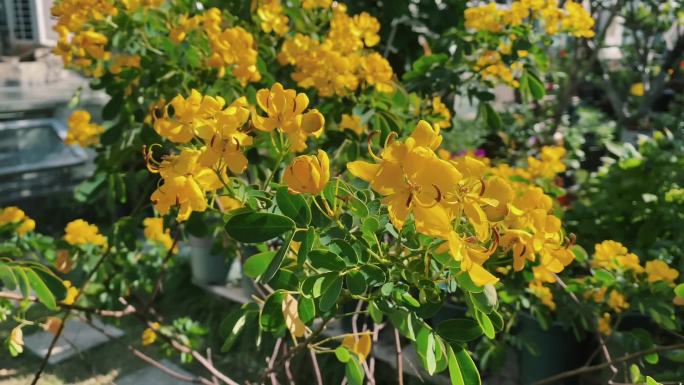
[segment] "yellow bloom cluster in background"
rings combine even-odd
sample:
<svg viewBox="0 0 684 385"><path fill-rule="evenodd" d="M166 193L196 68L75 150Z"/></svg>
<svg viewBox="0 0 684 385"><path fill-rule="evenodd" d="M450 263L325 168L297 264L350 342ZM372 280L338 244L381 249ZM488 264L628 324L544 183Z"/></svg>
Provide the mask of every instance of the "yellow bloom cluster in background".
<svg viewBox="0 0 684 385"><path fill-rule="evenodd" d="M513 252L515 270L521 270L527 260L535 263L533 270L538 282L555 282L553 274L562 271L575 257L567 247L562 231L560 219L551 214L552 201L540 188L524 183L513 182L499 175L499 169L491 167L484 161L466 155L452 160L440 159L435 153L442 140L438 130L421 120L411 136L404 141L388 141L379 156L374 156L376 163L360 161L349 162L347 166L352 174L370 183L372 189L383 196L383 203L387 205L391 222L400 231L409 215L413 214L416 232L445 241L439 252L449 252L453 258L461 263L461 269L467 272L477 285L493 284L499 280L482 266L498 249ZM465 233L457 232L454 228L461 228L468 223L472 230Z"/></svg>
<svg viewBox="0 0 684 385"><path fill-rule="evenodd" d="M338 125L339 128L343 130L349 130L353 131L356 135L360 136L367 130L367 126L362 124L360 116L353 114L343 114L340 122Z"/></svg>
<svg viewBox="0 0 684 385"><path fill-rule="evenodd" d="M449 108L443 103L442 99L438 96L434 96L432 100L432 115L439 117L439 120L433 123L436 129L442 129L451 127L451 122L452 116Z"/></svg>
<svg viewBox="0 0 684 385"><path fill-rule="evenodd" d="M14 231L20 236L22 236L29 232L34 230L36 224L34 220L27 216L23 210L15 206L9 206L0 210L0 228L11 225Z"/></svg>
<svg viewBox="0 0 684 385"><path fill-rule="evenodd" d="M97 226L89 223L82 219L77 219L66 224L65 231L64 240L71 245L77 246L89 244L103 247L107 245L107 239L104 235L100 234L99 230Z"/></svg>
<svg viewBox="0 0 684 385"><path fill-rule="evenodd" d="M211 8L202 14L193 16L181 15L179 21L170 31L170 38L174 43L178 44L185 40L189 32L202 26L205 34L209 41L211 53L207 60L207 65L218 70L218 76L222 77L229 73L239 80L243 86L250 82L255 82L261 80L261 75L256 67L258 54L253 36L242 27L222 28L224 21L221 11L217 8Z"/></svg>
<svg viewBox="0 0 684 385"><path fill-rule="evenodd" d="M143 219L144 231L144 235L146 239L152 242L159 244L166 250L170 250L174 246L174 242L170 234L170 230L164 228L163 218L157 218L151 217Z"/></svg>
<svg viewBox="0 0 684 385"><path fill-rule="evenodd" d="M469 8L465 12L465 18L466 28L478 31L484 31L496 33L505 32L507 28L519 26L525 23L533 24L538 21L542 24L548 34L553 35L559 32L567 32L576 37L590 38L594 36L593 28L595 23L591 15L582 5L571 0L564 2L564 8L558 8L558 0L518 0L513 2L509 8L499 8L495 2Z"/></svg>
<svg viewBox="0 0 684 385"><path fill-rule="evenodd" d="M81 30L83 26L92 20L102 20L109 16L115 16L118 12L113 1L109 0L59 0L54 3L51 10L52 16L57 17L56 28L64 28L71 32L77 32Z"/></svg>
<svg viewBox="0 0 684 385"><path fill-rule="evenodd" d="M257 14L260 20L260 26L262 30L267 33L273 32L280 36L285 35L289 29L289 18L283 14L283 7L280 0L261 0L257 9Z"/></svg>
<svg viewBox="0 0 684 385"><path fill-rule="evenodd" d="M344 95L355 91L363 84L375 87L376 91L389 93L395 89L392 80L394 75L391 67L386 59L376 52L368 52L364 49L378 45L380 39L378 34L381 24L366 12L352 16L348 16L346 6L338 3L333 8L333 16L330 22L330 30L322 40L299 33L285 39L281 51L278 55L278 60L281 65L291 65L295 67L292 77L302 88L315 88L321 96Z"/></svg>
<svg viewBox="0 0 684 385"><path fill-rule="evenodd" d="M65 143L71 145L77 144L83 147L89 147L99 144L99 137L104 131L103 127L94 123L90 123L91 116L86 110L77 110L72 113L68 120L68 131L65 139Z"/></svg>
<svg viewBox="0 0 684 385"><path fill-rule="evenodd" d="M520 84L516 78L522 66L520 62L515 62L508 66L503 62L501 53L497 51L487 50L481 52L474 64L473 69L481 74L483 79L491 81L499 81L514 88L518 88Z"/></svg>

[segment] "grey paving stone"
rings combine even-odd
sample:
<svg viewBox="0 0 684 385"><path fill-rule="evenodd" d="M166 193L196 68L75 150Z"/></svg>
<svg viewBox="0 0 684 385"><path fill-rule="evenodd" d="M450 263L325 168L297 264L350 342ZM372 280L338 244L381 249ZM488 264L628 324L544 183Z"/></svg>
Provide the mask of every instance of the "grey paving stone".
<svg viewBox="0 0 684 385"><path fill-rule="evenodd" d="M55 346L48 362L50 364L55 364L67 359L75 355L79 352L84 352L109 340L108 335L114 338L118 338L124 335L123 331L112 326L102 324L98 319L92 322L99 328L105 330L106 335L82 321L77 319L70 319L66 324L63 332ZM41 331L28 336L24 337L25 347L32 353L40 357L44 357L54 336L53 334L47 332Z"/></svg>
<svg viewBox="0 0 684 385"><path fill-rule="evenodd" d="M150 366L136 371L120 379L115 381L115 385L185 385L188 383L173 378L157 368ZM166 367L180 374L191 376L193 375L166 360L161 360L161 363Z"/></svg>

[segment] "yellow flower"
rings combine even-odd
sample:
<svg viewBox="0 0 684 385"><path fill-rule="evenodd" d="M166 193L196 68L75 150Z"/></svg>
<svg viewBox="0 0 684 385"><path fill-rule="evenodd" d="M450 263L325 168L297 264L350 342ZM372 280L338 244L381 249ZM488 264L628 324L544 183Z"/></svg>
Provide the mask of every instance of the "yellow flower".
<svg viewBox="0 0 684 385"><path fill-rule="evenodd" d="M530 53L526 50L518 50L517 53L518 57L523 58L527 57L529 54Z"/></svg>
<svg viewBox="0 0 684 385"><path fill-rule="evenodd" d="M660 260L647 261L645 267L645 271L648 275L647 279L649 283L655 283L653 282L663 281L667 282L670 286L674 286L674 282L679 276L679 272L675 269L671 268L664 262Z"/></svg>
<svg viewBox="0 0 684 385"><path fill-rule="evenodd" d="M141 341L143 346L147 346L152 344L156 341L157 337L157 333L155 332L160 329L161 325L159 323L155 322L150 325L152 326L145 329L142 334Z"/></svg>
<svg viewBox="0 0 684 385"><path fill-rule="evenodd" d="M282 310L286 325L291 334L295 338L300 338L304 336L307 329L305 325L299 317L298 310L298 302L293 296L286 292L285 297L282 303Z"/></svg>
<svg viewBox="0 0 684 385"><path fill-rule="evenodd" d="M329 159L326 153L322 150L318 150L317 156L302 156L296 157L285 171L283 177L283 183L288 186L289 191L296 194L305 193L316 195L322 192L330 178L329 163Z"/></svg>
<svg viewBox="0 0 684 385"><path fill-rule="evenodd" d="M528 165L528 170L533 178L537 177L549 179L553 178L556 174L564 172L567 169L562 159L566 156L566 151L563 147L557 146L545 146L541 148L540 159L537 159L533 157L528 157L527 161Z"/></svg>
<svg viewBox="0 0 684 385"><path fill-rule="evenodd" d="M258 130L269 132L278 129L285 133L288 137L292 151L300 152L306 149L306 138L311 135L316 136L321 134L325 124L325 120L322 114L314 109L305 112L309 102L307 94L299 93L292 89L284 89L280 83L276 83L269 89L259 89L256 96L258 105L268 115L264 116L254 114L251 121Z"/></svg>
<svg viewBox="0 0 684 385"><path fill-rule="evenodd" d="M70 145L77 144L83 147L89 147L99 144L99 137L104 131L103 127L94 123L90 123L91 116L86 110L77 110L72 113L68 121L68 130L65 143Z"/></svg>
<svg viewBox="0 0 684 385"><path fill-rule="evenodd" d="M109 71L113 74L120 74L124 68L140 68L140 63L141 59L139 55L117 55L114 59L109 65Z"/></svg>
<svg viewBox="0 0 684 385"><path fill-rule="evenodd" d="M602 317L598 319L598 331L603 335L608 336L613 333L612 332L611 321L611 317L609 313L604 313Z"/></svg>
<svg viewBox="0 0 684 385"><path fill-rule="evenodd" d="M160 173L163 183L152 194L150 198L157 211L162 215L166 215L171 207L179 206L177 221L186 221L193 211L203 212L207 209L206 193L216 190L222 186L221 182L214 170L199 163L199 159L202 152L198 150L183 148L180 154L166 156L155 171Z"/></svg>
<svg viewBox="0 0 684 385"><path fill-rule="evenodd" d="M14 230L19 236L24 236L25 234L34 230L36 225L35 221L27 216L24 211L19 208L15 206L10 206L0 210L0 226L11 224L11 225L15 225Z"/></svg>
<svg viewBox="0 0 684 385"><path fill-rule="evenodd" d="M280 0L260 0L257 10L257 15L261 21L260 25L262 30L267 33L274 32L280 36L286 34L289 28L289 18L284 15L282 6Z"/></svg>
<svg viewBox="0 0 684 385"><path fill-rule="evenodd" d="M79 294L79 290L76 287L72 286L72 285L71 281L67 280L66 279L63 283L66 289L66 294L64 300L62 300L62 303L66 305L70 305L74 304L74 303L77 298Z"/></svg>
<svg viewBox="0 0 684 385"><path fill-rule="evenodd" d="M645 88L644 83L638 82L640 83L635 83L631 85L630 90L630 94L637 97L641 97L644 96L645 92Z"/></svg>
<svg viewBox="0 0 684 385"><path fill-rule="evenodd" d="M619 313L625 310L629 309L629 304L623 295L615 290L610 293L607 303L610 308L617 313Z"/></svg>
<svg viewBox="0 0 684 385"><path fill-rule="evenodd" d="M234 198L227 196L220 196L216 199L218 204L220 212L226 213L244 206L242 202Z"/></svg>
<svg viewBox="0 0 684 385"><path fill-rule="evenodd" d="M302 2L302 6L304 9L323 8L329 8L332 4L332 0L303 0Z"/></svg>
<svg viewBox="0 0 684 385"><path fill-rule="evenodd" d="M371 336L367 333L362 334L349 334L345 336L342 342L342 346L343 346L359 357L360 361L365 361L371 350L372 344Z"/></svg>
<svg viewBox="0 0 684 385"><path fill-rule="evenodd" d="M534 281L530 283L528 288L532 294L539 298L545 306L552 310L556 310L556 305L553 299L553 295L549 287L544 286L541 282Z"/></svg>
<svg viewBox="0 0 684 385"><path fill-rule="evenodd" d="M65 241L71 245L79 245L90 244L98 246L106 246L107 242L107 238L100 234L98 227L87 222L81 219L77 219L68 223L65 228L65 235L64 237Z"/></svg>
<svg viewBox="0 0 684 385"><path fill-rule="evenodd" d="M439 121L435 122L435 126L440 129L451 127L451 113L447 106L442 102L441 97L435 95L432 100L432 114L440 117L441 119Z"/></svg>
<svg viewBox="0 0 684 385"><path fill-rule="evenodd" d="M366 126L361 124L361 117L355 115L343 114L339 126L342 130L347 129L352 131L358 135L362 135L366 129Z"/></svg>
<svg viewBox="0 0 684 385"><path fill-rule="evenodd" d="M83 25L92 20L102 20L109 16L113 16L117 14L117 9L112 1L108 0L63 0L53 3L51 10L51 15L57 18L56 24L67 29L72 32L76 32L80 30Z"/></svg>
<svg viewBox="0 0 684 385"><path fill-rule="evenodd" d="M170 234L170 230L164 228L163 218L154 218L150 217L143 220L144 228L144 234L145 238L152 242L158 243L166 250L170 250L174 243L172 238Z"/></svg>
<svg viewBox="0 0 684 385"><path fill-rule="evenodd" d="M10 350L10 354L13 356L17 356L23 352L24 343L23 336L22 325L20 325L14 328L13 328L10 334L8 341L9 346Z"/></svg>

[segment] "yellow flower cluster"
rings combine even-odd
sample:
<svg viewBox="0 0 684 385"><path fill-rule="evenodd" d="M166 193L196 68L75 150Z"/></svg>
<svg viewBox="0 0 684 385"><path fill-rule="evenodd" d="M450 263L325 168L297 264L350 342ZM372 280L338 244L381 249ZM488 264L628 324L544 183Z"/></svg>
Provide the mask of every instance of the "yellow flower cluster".
<svg viewBox="0 0 684 385"><path fill-rule="evenodd" d="M500 52L491 50L486 50L480 53L473 67L475 71L479 72L483 79L491 81L499 81L512 87L518 88L520 84L516 77L522 68L522 64L519 62L514 62L509 66L504 63Z"/></svg>
<svg viewBox="0 0 684 385"><path fill-rule="evenodd" d="M92 20L102 20L109 16L115 16L118 12L112 0L61 0L55 2L51 9L52 16L57 18L55 29L59 32L59 30L64 29L71 32L75 32L80 31L85 24Z"/></svg>
<svg viewBox="0 0 684 385"><path fill-rule="evenodd" d="M630 270L636 273L640 273L644 271L644 268L640 265L638 256L628 252L627 248L617 241L607 240L595 245L595 253L590 265L594 268L601 268L609 270Z"/></svg>
<svg viewBox="0 0 684 385"><path fill-rule="evenodd" d="M266 89L259 90L256 95L257 103L261 110L266 113L266 117L253 113L252 121L256 129L266 132L272 132L276 129L287 135L291 151L300 152L306 149L306 140L308 136L319 137L324 130L325 120L322 114L315 109L306 110L309 103L308 97L303 93L298 93L292 89L286 89L279 83L275 83L270 90Z"/></svg>
<svg viewBox="0 0 684 385"><path fill-rule="evenodd" d="M64 240L71 245L81 245L90 244L103 247L107 245L107 238L100 233L98 227L81 219L77 219L68 223L65 228L65 233Z"/></svg>
<svg viewBox="0 0 684 385"><path fill-rule="evenodd" d="M378 34L381 24L366 12L353 16L349 16L345 5L337 3L333 9L333 16L330 22L330 30L322 41L299 33L285 40L278 56L279 63L283 65L293 65L295 69L291 76L302 88L315 88L321 96L344 95L357 90L362 83L372 86L378 91L388 93L395 89L392 82L393 71L387 60L376 52L367 53L364 49L377 45L380 39Z"/></svg>
<svg viewBox="0 0 684 385"><path fill-rule="evenodd" d="M166 250L170 250L174 246L174 242L170 234L170 230L164 228L163 218L157 218L152 217L143 219L144 231L144 235L146 239L152 242L156 243L160 245Z"/></svg>
<svg viewBox="0 0 684 385"><path fill-rule="evenodd" d="M112 74L117 75L121 73L124 68L140 68L141 59L139 55L116 55L112 61L109 65L109 70Z"/></svg>
<svg viewBox="0 0 684 385"><path fill-rule="evenodd" d="M501 176L498 169L489 167L485 162L469 156L448 160L440 159L435 153L442 140L438 130L421 120L411 136L404 141L387 142L380 156L373 155L377 163L358 161L348 163L347 167L352 174L370 183L372 189L384 197L382 202L387 205L390 219L393 225L400 230L411 213L417 232L446 241L439 251L448 251L455 260L460 261L462 270L467 272L477 285L493 284L499 280L482 266L500 246L504 252L513 251L515 271L522 270L526 260L537 262L532 271L539 282L555 282L553 274L562 271L575 257L565 244L560 220L550 213L552 201L540 188L521 183L514 183ZM471 234L463 234L453 230L466 224L470 224Z"/></svg>
<svg viewBox="0 0 684 385"><path fill-rule="evenodd" d="M332 0L303 0L302 5L303 9L308 9L306 10L317 8L329 8L332 4Z"/></svg>
<svg viewBox="0 0 684 385"><path fill-rule="evenodd" d="M643 268L640 264L639 257L632 253L628 252L627 248L617 241L607 240L599 244L595 245L595 253L590 265L594 268L601 268L616 271L631 271L635 273L647 273L647 282L652 283L663 281L670 285L674 285L675 281L679 276L679 272L675 269L670 267L664 262L660 260L647 261Z"/></svg>
<svg viewBox="0 0 684 385"><path fill-rule="evenodd" d="M108 40L106 36L93 30L82 30L74 33L70 39L70 32L66 27L60 26L56 26L55 28L59 35L58 41L53 51L54 54L61 57L65 66L72 65L83 72L86 76L101 77L104 73L104 69L103 60L107 60L111 57L111 53L105 50Z"/></svg>
<svg viewBox="0 0 684 385"><path fill-rule="evenodd" d="M553 35L559 32L567 32L576 37L589 38L594 36L593 28L595 23L589 12L580 4L571 0L565 2L564 8L558 8L558 0L516 0L507 9L499 8L496 3L492 2L485 5L468 8L465 12L465 24L468 29L498 33L504 32L510 27L517 27L527 22L533 24L538 21L545 27L546 33Z"/></svg>
<svg viewBox="0 0 684 385"><path fill-rule="evenodd" d="M443 102L439 96L434 96L432 100L432 115L438 116L440 119L434 123L435 129L442 129L451 127L451 120L452 116L449 109Z"/></svg>
<svg viewBox="0 0 684 385"><path fill-rule="evenodd" d="M550 288L546 286L541 282L537 281L533 281L528 287L529 291L541 301L547 307L552 310L556 310L556 303L554 302L554 298Z"/></svg>
<svg viewBox="0 0 684 385"><path fill-rule="evenodd" d="M540 150L540 159L530 156L527 159L527 179L534 179L538 178L547 179L553 178L556 174L564 172L566 169L563 159L566 154L565 148L558 146L545 146Z"/></svg>
<svg viewBox="0 0 684 385"><path fill-rule="evenodd" d="M671 286L675 286L674 282L679 276L679 271L673 268L670 268L665 262L658 260L653 260L647 262L645 266L645 271L648 275L647 281L650 283L661 281L667 282Z"/></svg>
<svg viewBox="0 0 684 385"><path fill-rule="evenodd" d="M64 280L63 283L66 289L65 299L60 302L66 305L73 305L79 295L79 291L78 288L74 287L71 282L72 281L66 280Z"/></svg>
<svg viewBox="0 0 684 385"><path fill-rule="evenodd" d="M0 227L3 227L7 225L13 226L15 232L20 236L22 236L29 232L34 230L36 224L34 220L27 216L23 210L15 206L9 206L0 210Z"/></svg>
<svg viewBox="0 0 684 385"><path fill-rule="evenodd" d="M357 134L355 135L361 136L365 132L367 127L362 124L360 116L352 114L342 114L341 121L338 125L339 128L343 130L350 130Z"/></svg>
<svg viewBox="0 0 684 385"><path fill-rule="evenodd" d="M289 18L284 15L283 7L280 0L261 0L257 9L257 14L260 20L260 24L262 31L269 33L273 32L280 36L285 35L289 29Z"/></svg>
<svg viewBox="0 0 684 385"><path fill-rule="evenodd" d="M234 77L238 79L243 86L250 82L255 82L261 80L261 76L256 67L258 54L253 36L243 28L237 27L222 29L223 18L221 11L217 8L211 8L202 14L190 17L181 14L178 24L170 30L170 39L177 44L181 42L186 38L188 33L202 25L212 51L207 61L207 65L213 68L217 68L219 77L224 77L228 68Z"/></svg>
<svg viewBox="0 0 684 385"><path fill-rule="evenodd" d="M163 4L165 0L121 0L125 8L130 11L135 10L139 8L155 8L159 7Z"/></svg>
<svg viewBox="0 0 684 385"><path fill-rule="evenodd" d="M83 147L89 147L99 144L99 137L104 131L103 127L94 123L90 123L91 116L86 110L77 110L72 113L68 120L68 131L65 139L65 143L71 145L77 144Z"/></svg>

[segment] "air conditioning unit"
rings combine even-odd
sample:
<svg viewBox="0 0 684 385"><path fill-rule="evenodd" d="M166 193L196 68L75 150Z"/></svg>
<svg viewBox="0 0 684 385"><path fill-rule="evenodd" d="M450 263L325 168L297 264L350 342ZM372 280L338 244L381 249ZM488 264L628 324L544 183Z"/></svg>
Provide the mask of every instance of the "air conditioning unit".
<svg viewBox="0 0 684 385"><path fill-rule="evenodd" d="M55 46L58 39L58 34L52 29L55 23L55 19L51 15L50 11L53 1L51 0L4 0L5 9L9 34L9 41L10 45L22 45Z"/></svg>

